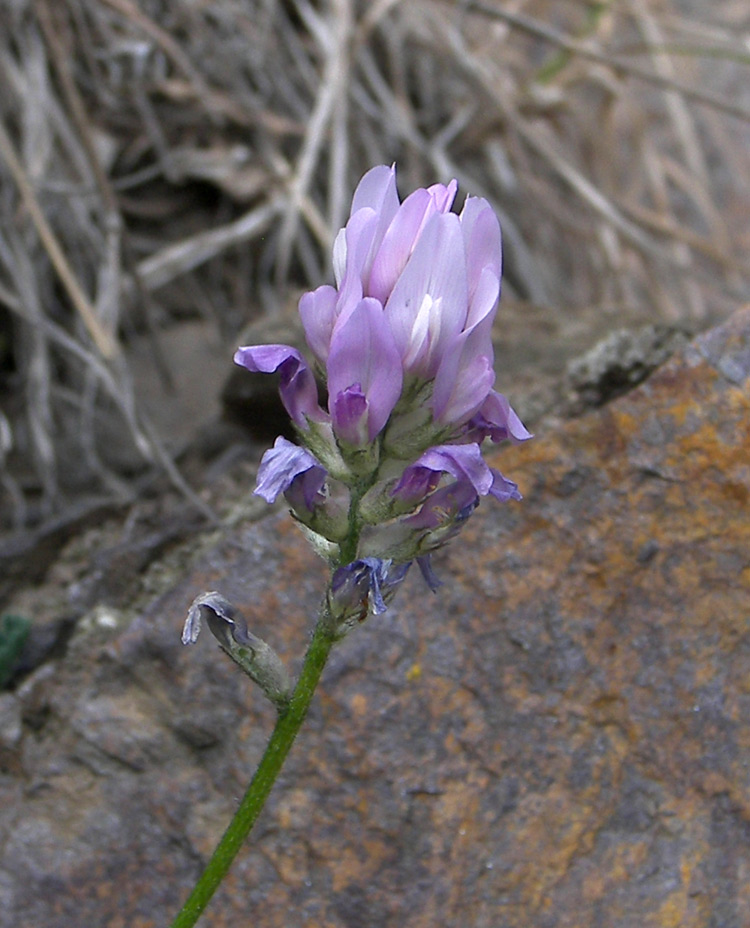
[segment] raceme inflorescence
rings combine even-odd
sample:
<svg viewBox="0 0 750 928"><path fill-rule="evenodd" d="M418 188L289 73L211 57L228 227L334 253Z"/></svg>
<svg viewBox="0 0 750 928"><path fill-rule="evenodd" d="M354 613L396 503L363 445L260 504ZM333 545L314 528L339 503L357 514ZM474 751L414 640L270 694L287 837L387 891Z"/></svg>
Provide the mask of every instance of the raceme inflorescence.
<svg viewBox="0 0 750 928"><path fill-rule="evenodd" d="M364 175L354 194L349 221L336 238L332 254L336 286L324 285L302 297L298 306L312 361L293 347L281 344L240 347L234 361L253 372L279 372L281 398L296 428L298 445L280 436L262 458L255 492L270 503L283 493L292 513L318 551L335 569L329 594L331 609L345 627L366 599L371 611L379 612L412 561L417 560L432 587L436 582L428 557L461 527L484 495L503 501L521 498L516 485L483 461L482 440L522 442L531 436L494 383L492 329L500 291L501 235L498 220L486 199L468 196L459 215L451 213L457 182L418 189L400 203L394 167L377 166ZM320 406L316 376L327 388L327 406Z"/></svg>
<svg viewBox="0 0 750 928"><path fill-rule="evenodd" d="M253 372L278 373L281 399L295 427L296 443L280 435L262 457L254 492L271 504L283 494L291 514L331 570L313 635L295 685L274 649L248 629L247 622L219 592L203 593L191 603L182 642L194 643L204 620L224 651L258 684L277 709L277 721L257 770L234 817L172 928L192 928L217 888L259 814L304 718L332 646L371 614L382 614L414 561L432 590L440 586L429 557L461 529L485 495L502 502L521 499L517 485L486 463L482 451L484 440L522 442L531 437L503 394L494 390L492 329L499 299L502 257L500 225L488 201L468 195L459 214L452 211L457 182L418 189L400 203L394 167L377 166L364 175L354 194L349 220L334 240L333 259L335 282L303 295L298 306L310 355L284 343L239 347L234 361Z"/></svg>

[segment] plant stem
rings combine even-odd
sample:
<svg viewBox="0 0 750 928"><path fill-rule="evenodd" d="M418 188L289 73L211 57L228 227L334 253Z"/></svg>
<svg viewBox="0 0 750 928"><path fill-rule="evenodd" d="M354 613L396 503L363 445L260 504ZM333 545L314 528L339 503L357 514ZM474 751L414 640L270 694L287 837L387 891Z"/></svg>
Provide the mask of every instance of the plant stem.
<svg viewBox="0 0 750 928"><path fill-rule="evenodd" d="M309 647L295 688L287 707L280 713L262 758L241 803L192 892L170 928L193 928L226 874L260 813L307 713L310 703L334 642L326 614L322 612Z"/></svg>

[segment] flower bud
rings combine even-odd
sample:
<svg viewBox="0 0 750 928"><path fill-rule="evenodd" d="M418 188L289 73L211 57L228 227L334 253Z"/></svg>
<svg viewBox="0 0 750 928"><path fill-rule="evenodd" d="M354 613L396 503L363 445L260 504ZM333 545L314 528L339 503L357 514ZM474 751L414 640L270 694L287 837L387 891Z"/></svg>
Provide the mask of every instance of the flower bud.
<svg viewBox="0 0 750 928"><path fill-rule="evenodd" d="M334 625L336 636L342 636L357 624L363 622L370 613L378 615L386 611L388 603L395 593L396 588L404 578L410 565L409 563L394 565L392 561L385 559L365 557L337 569L333 574L327 595L328 613Z"/></svg>
<svg viewBox="0 0 750 928"><path fill-rule="evenodd" d="M192 644L197 640L203 619L208 623L209 628L221 647L263 691L268 698L281 710L287 705L291 691L291 683L285 667L276 653L266 642L249 632L245 620L229 602L217 592L211 591L198 595L191 604L182 634L182 644Z"/></svg>

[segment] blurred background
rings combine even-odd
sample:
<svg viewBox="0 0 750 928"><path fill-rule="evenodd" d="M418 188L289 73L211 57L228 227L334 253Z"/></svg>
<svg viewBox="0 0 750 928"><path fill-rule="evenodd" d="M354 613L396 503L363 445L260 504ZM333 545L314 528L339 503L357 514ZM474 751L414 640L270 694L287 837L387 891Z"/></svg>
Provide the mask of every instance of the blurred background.
<svg viewBox="0 0 750 928"><path fill-rule="evenodd" d="M0 0L0 531L6 539L50 530L107 501L127 502L160 486L176 488L188 506L201 509L202 470L228 449L226 433L204 431L220 418L234 349L250 322L283 339L300 292L331 280L330 249L359 176L374 164L396 162L402 196L418 185L459 178L459 206L465 193L488 197L502 219L506 278L496 332L528 379L607 332L647 324L693 332L720 320L748 298L750 275L750 12L744 0L465 0L316 0ZM514 396L500 362L498 388Z"/></svg>

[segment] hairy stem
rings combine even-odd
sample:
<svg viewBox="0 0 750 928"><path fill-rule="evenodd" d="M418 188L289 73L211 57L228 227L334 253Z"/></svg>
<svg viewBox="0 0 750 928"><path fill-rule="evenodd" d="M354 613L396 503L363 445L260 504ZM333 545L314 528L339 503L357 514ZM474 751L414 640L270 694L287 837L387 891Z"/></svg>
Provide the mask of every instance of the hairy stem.
<svg viewBox="0 0 750 928"><path fill-rule="evenodd" d="M307 713L310 703L334 642L327 615L323 611L319 619L294 691L286 709L280 712L266 749L249 786L234 816L192 892L170 928L193 928L229 869L260 813Z"/></svg>

